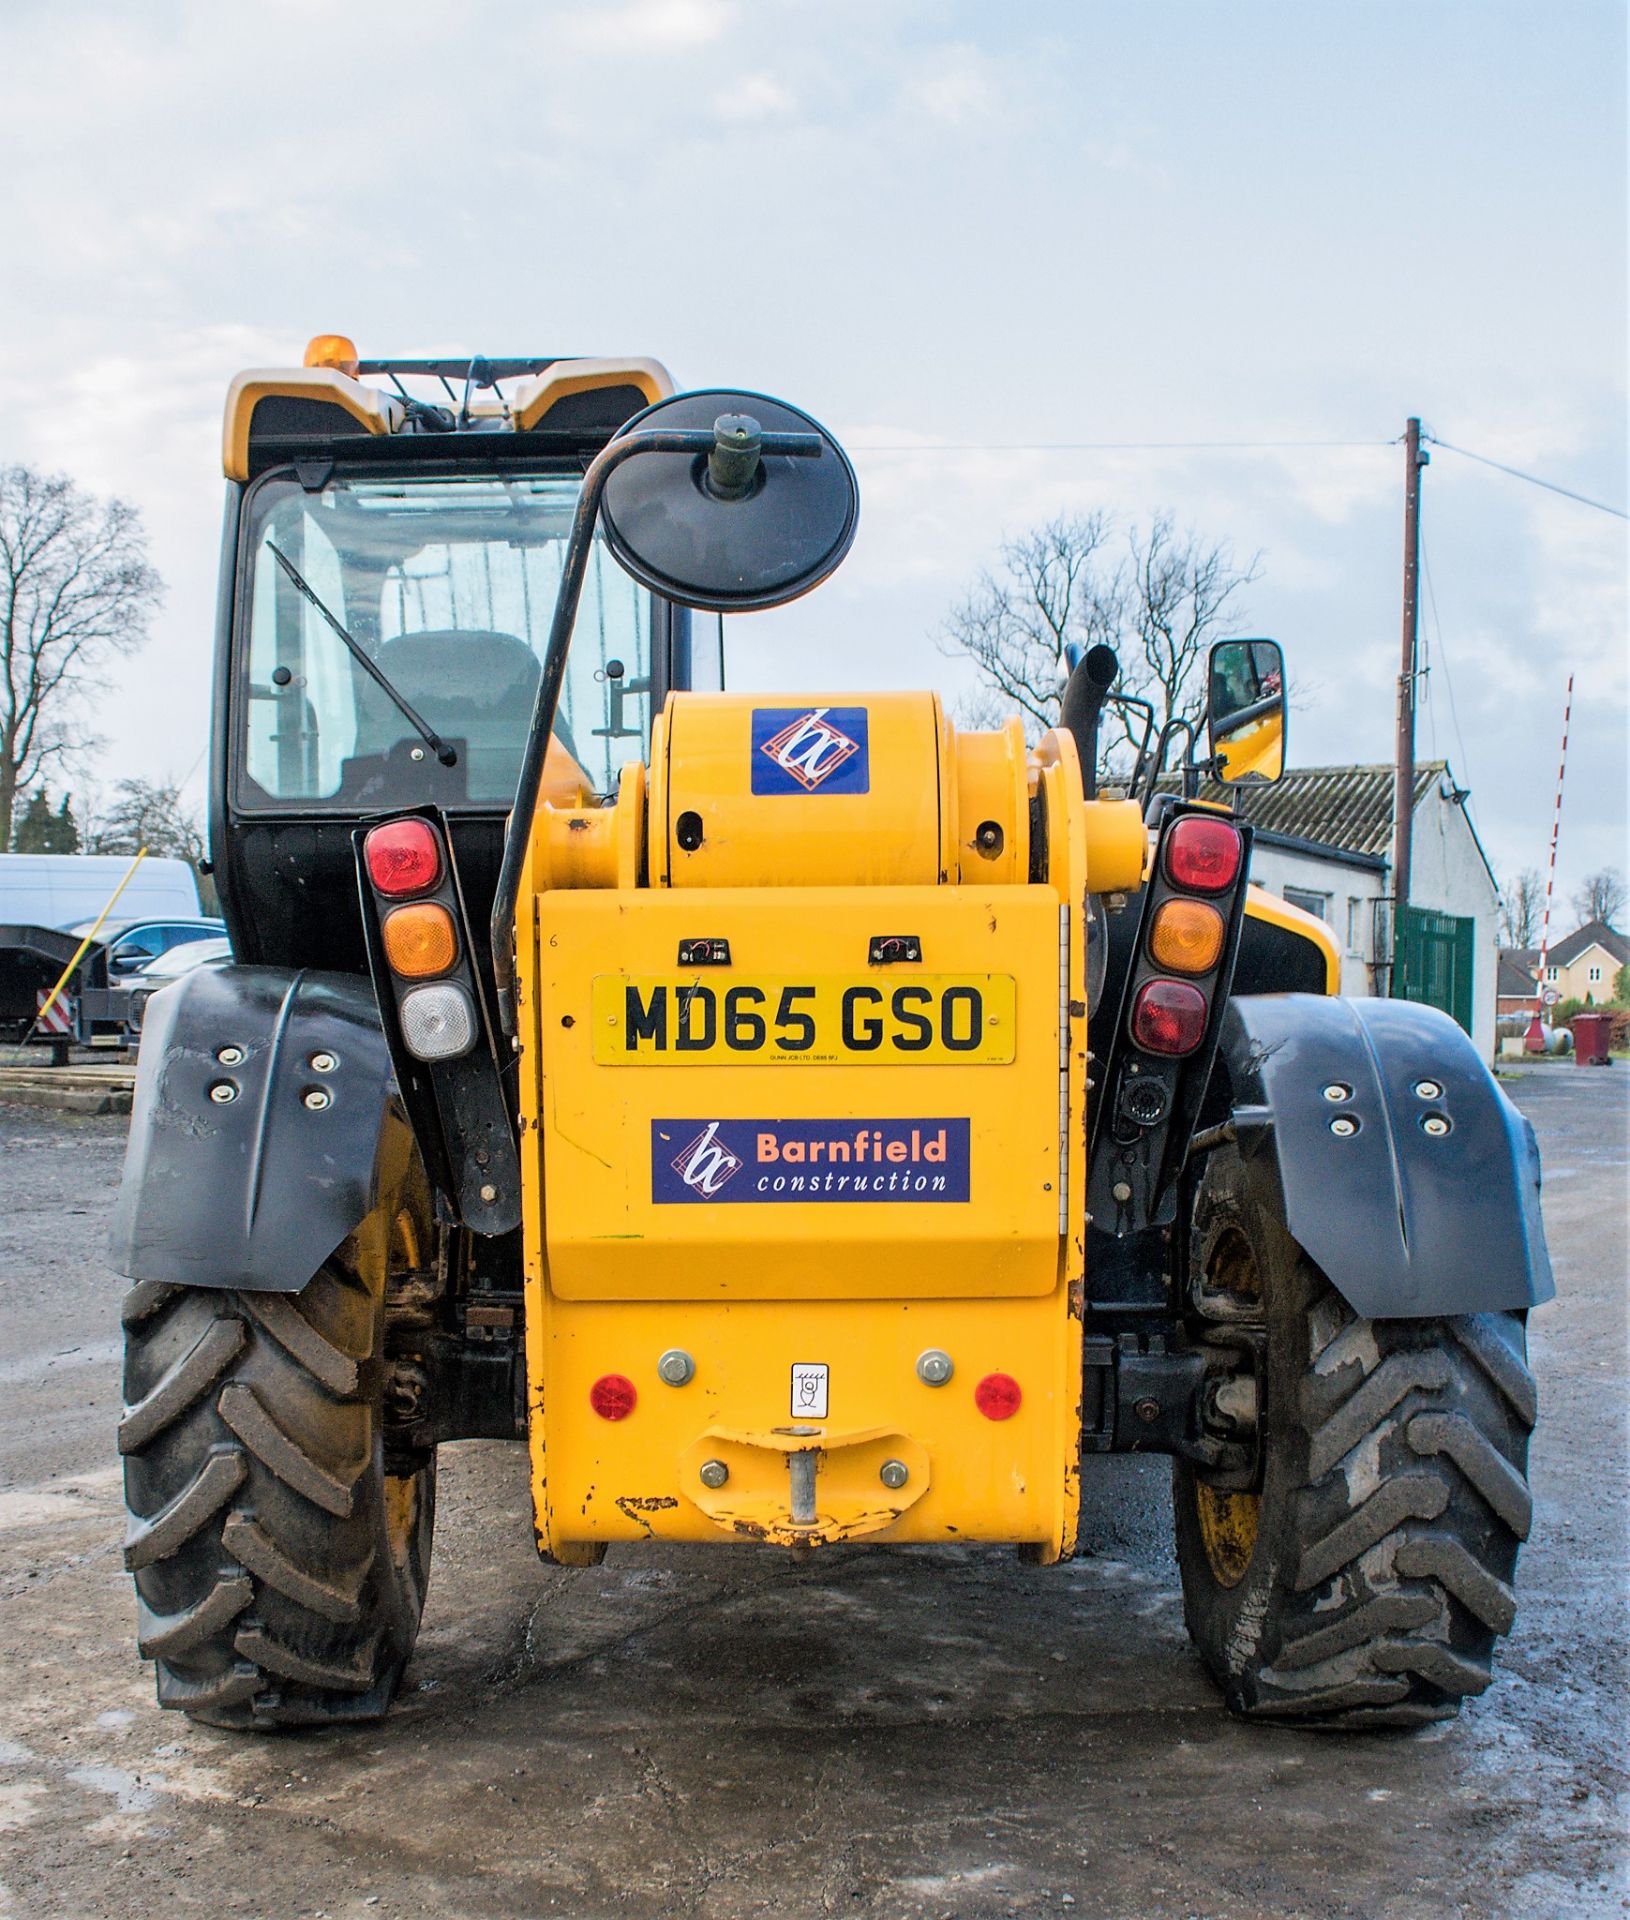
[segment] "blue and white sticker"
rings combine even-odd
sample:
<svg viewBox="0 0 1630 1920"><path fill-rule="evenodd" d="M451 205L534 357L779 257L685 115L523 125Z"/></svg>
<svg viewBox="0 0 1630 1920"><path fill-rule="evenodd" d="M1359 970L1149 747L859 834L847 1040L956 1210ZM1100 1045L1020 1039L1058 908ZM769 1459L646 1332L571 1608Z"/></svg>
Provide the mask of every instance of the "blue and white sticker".
<svg viewBox="0 0 1630 1920"><path fill-rule="evenodd" d="M969 1121L966 1117L874 1120L658 1119L651 1122L651 1192L655 1204L749 1204L807 1202L957 1203L969 1199Z"/></svg>
<svg viewBox="0 0 1630 1920"><path fill-rule="evenodd" d="M868 713L864 707L777 707L752 710L751 792L756 795L809 794L863 794L869 792Z"/></svg>

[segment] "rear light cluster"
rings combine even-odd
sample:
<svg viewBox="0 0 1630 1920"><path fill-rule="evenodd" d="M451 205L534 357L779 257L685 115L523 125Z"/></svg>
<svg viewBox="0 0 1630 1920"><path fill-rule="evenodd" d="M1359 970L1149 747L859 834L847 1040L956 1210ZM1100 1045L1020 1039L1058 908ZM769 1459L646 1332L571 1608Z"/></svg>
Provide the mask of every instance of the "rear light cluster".
<svg viewBox="0 0 1630 1920"><path fill-rule="evenodd" d="M1198 981L1213 973L1221 961L1226 935L1225 902L1191 896L1222 896L1235 887L1243 867L1244 845L1238 828L1226 819L1191 813L1177 820L1165 835L1160 862L1162 878L1171 891L1151 915L1146 945L1148 963L1161 971L1136 988L1129 1023L1134 1044L1147 1053L1174 1058L1184 1057L1199 1048L1208 1025L1211 1004Z"/></svg>
<svg viewBox="0 0 1630 1920"><path fill-rule="evenodd" d="M466 978L447 978L455 973L464 974L457 923L452 909L451 882L438 830L428 821L410 816L373 828L364 841L364 866L381 908L380 935L386 963L397 985L397 1011L404 1045L416 1058L429 1062L459 1057L469 1051L478 1036L476 1012Z"/></svg>

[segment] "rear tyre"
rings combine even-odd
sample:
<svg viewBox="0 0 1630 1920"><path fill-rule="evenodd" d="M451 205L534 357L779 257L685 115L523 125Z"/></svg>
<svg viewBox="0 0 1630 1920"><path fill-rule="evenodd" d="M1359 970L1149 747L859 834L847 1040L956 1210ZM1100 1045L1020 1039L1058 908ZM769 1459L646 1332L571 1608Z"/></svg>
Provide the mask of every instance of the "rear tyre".
<svg viewBox="0 0 1630 1920"><path fill-rule="evenodd" d="M139 1283L126 1298L125 1408L118 1433L130 1520L124 1557L138 1588L139 1652L156 1662L158 1702L213 1725L257 1729L371 1718L385 1713L416 1639L429 1567L435 1496L435 1454L388 1460L382 1412L385 1373L383 1277L374 1285L336 1259L322 1267L297 1297Z"/></svg>
<svg viewBox="0 0 1630 1920"><path fill-rule="evenodd" d="M1513 1625L1516 1556L1532 1519L1525 1460L1537 1404L1520 1313L1496 1313L1432 1320L1362 1320L1286 1233L1272 1169L1227 1147L1213 1154L1195 1211L1191 1330L1203 1340L1254 1344L1263 1355L1260 1475L1246 1491L1213 1484L1190 1462L1174 1465L1177 1546L1189 1632L1233 1711L1246 1716L1337 1728L1408 1727L1449 1718L1491 1682L1494 1641Z"/></svg>

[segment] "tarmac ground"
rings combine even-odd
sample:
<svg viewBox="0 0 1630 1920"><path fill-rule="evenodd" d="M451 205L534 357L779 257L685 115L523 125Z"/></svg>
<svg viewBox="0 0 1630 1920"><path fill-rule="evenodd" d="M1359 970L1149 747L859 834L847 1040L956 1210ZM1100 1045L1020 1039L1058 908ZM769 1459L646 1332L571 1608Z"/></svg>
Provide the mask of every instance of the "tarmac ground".
<svg viewBox="0 0 1630 1920"><path fill-rule="evenodd" d="M249 1915L330 1920L530 1920L530 1916L873 1916L878 1920L1055 1913L1118 1920L1568 1918L1626 1913L1626 1192L1630 1070L1605 1070L1533 1065L1506 1083L1540 1134L1558 1299L1530 1322L1542 1411L1531 1464L1538 1518L1519 1570L1520 1614L1490 1690L1455 1723L1400 1737L1332 1737L1244 1726L1230 1720L1186 1642L1171 1544L1168 1469L1159 1459L1091 1463L1082 1556L1057 1570L1023 1567L1006 1551L840 1548L802 1561L773 1548L615 1550L595 1570L546 1569L531 1547L523 1450L485 1441L444 1448L434 1580L408 1688L386 1722L350 1731L254 1738L211 1731L155 1708L151 1673L136 1657L116 1453L120 1291L102 1252L125 1119L0 1107L0 1920Z"/></svg>

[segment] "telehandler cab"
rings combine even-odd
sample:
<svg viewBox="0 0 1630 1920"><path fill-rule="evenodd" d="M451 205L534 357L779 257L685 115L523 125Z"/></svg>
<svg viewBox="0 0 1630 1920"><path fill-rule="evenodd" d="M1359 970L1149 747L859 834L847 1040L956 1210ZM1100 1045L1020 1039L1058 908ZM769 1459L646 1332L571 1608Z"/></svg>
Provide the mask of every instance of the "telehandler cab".
<svg viewBox="0 0 1630 1920"><path fill-rule="evenodd" d="M705 613L776 607L825 579L854 538L857 488L844 452L807 414L756 394L679 393L651 360L371 361L328 335L298 369L245 373L230 388L212 771L212 860L235 955L158 993L148 1010L113 1254L129 1280L122 1450L142 1654L156 1662L159 1701L217 1725L261 1729L383 1714L414 1646L430 1562L438 1444L474 1435L528 1446L539 1554L579 1566L623 1542L1006 1544L1045 1564L1076 1550L1082 1470L1113 1450L1169 1453L1189 1630L1236 1712L1334 1727L1441 1720L1487 1684L1529 1518L1526 1310L1551 1295L1533 1138L1454 1023L1421 1005L1337 998L1337 951L1324 925L1251 886L1249 822L1196 796L1198 777L1277 779L1286 735L1280 651L1257 639L1213 650L1205 743L1184 727L1148 742L1127 794L1097 788L1097 726L1117 665L1103 646L1075 665L1054 731L958 729L934 693L727 694ZM1178 792L1158 779L1182 735Z"/></svg>

